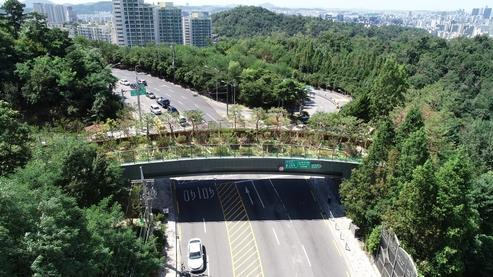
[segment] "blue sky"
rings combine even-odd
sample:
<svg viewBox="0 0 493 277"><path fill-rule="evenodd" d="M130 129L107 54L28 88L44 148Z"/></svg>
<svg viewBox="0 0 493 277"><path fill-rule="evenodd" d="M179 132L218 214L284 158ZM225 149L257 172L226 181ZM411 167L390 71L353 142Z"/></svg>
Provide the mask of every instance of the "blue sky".
<svg viewBox="0 0 493 277"><path fill-rule="evenodd" d="M486 5L493 6L493 0L410 0L379 0L375 1L351 0L174 0L175 5L184 5L188 3L191 5L230 4L256 5L267 2L277 6L294 8L301 7L310 7L346 9L361 9L384 10L392 9L397 10L451 10L464 9L469 10L475 7L483 7ZM90 2L94 2L96 0L52 0L53 2L62 3L70 3L72 4ZM156 2L159 0L146 0L146 2ZM164 0L168 2L173 0Z"/></svg>

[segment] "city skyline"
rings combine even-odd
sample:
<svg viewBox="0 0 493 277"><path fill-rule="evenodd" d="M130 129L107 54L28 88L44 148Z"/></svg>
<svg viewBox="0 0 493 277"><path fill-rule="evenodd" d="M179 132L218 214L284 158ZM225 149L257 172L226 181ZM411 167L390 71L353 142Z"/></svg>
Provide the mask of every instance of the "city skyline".
<svg viewBox="0 0 493 277"><path fill-rule="evenodd" d="M293 8L310 8L333 9L352 9L375 10L441 10L445 11L462 9L469 10L473 8L483 7L488 5L493 6L490 0L473 0L465 2L460 0L451 0L446 2L438 0L418 0L410 2L408 1L396 1L388 0L378 1L378 4L366 2L363 3L357 0L334 0L330 1L308 0L301 1L297 0L216 0L210 1L206 0L174 0L175 5L184 6L188 5L192 6L209 5L254 5L271 4L278 7ZM79 4L97 2L90 0L51 0L51 2L59 4ZM144 2L157 4L157 0L147 0Z"/></svg>

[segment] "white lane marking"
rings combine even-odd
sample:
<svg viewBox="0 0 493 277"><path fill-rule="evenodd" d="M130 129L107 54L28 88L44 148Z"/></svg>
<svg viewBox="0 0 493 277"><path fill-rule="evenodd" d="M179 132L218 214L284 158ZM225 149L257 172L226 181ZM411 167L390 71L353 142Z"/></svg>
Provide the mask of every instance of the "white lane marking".
<svg viewBox="0 0 493 277"><path fill-rule="evenodd" d="M208 113L205 114L210 118L210 120L214 121L214 117L212 116Z"/></svg>
<svg viewBox="0 0 493 277"><path fill-rule="evenodd" d="M270 179L268 179L275 192L278 197L278 198L285 210L289 219L290 224L289 226L293 225L292 224L292 220L285 205L284 204L284 203L281 198L280 195L277 190L273 184L272 180Z"/></svg>
<svg viewBox="0 0 493 277"><path fill-rule="evenodd" d="M209 255L205 256L207 257L207 275L210 276L210 266L209 259Z"/></svg>
<svg viewBox="0 0 493 277"><path fill-rule="evenodd" d="M176 100L179 104L183 106L183 104L180 100Z"/></svg>
<svg viewBox="0 0 493 277"><path fill-rule="evenodd" d="M253 200L251 197L250 193L249 192L248 187L245 187L245 192L248 196L252 206L254 205Z"/></svg>
<svg viewBox="0 0 493 277"><path fill-rule="evenodd" d="M277 190L273 184L273 183L270 178L269 181L275 192L279 199L281 199L280 195Z"/></svg>
<svg viewBox="0 0 493 277"><path fill-rule="evenodd" d="M203 224L204 232L207 233L205 220L203 217Z"/></svg>
<svg viewBox="0 0 493 277"><path fill-rule="evenodd" d="M308 262L309 267L311 267L311 264L305 248L304 245L301 245L304 252L306 258Z"/></svg>
<svg viewBox="0 0 493 277"><path fill-rule="evenodd" d="M251 182L258 197L263 208L265 208L264 204L257 190L253 180L251 180Z"/></svg>
<svg viewBox="0 0 493 277"><path fill-rule="evenodd" d="M272 230L273 232L278 245L280 245L280 242L274 228L272 226Z"/></svg>

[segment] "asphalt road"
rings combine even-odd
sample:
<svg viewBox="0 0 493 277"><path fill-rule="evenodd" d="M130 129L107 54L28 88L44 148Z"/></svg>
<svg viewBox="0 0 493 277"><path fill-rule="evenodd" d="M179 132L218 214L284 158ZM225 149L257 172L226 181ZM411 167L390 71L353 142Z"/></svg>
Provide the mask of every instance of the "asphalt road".
<svg viewBox="0 0 493 277"><path fill-rule="evenodd" d="M327 223L322 217L320 210L305 179L276 179L198 180L176 181L176 195L178 210L178 230L181 260L186 265L188 240L193 237L200 237L206 249L206 261L207 265L202 274L209 276L304 276L349 276L349 270L341 251L337 246Z"/></svg>
<svg viewBox="0 0 493 277"><path fill-rule="evenodd" d="M215 121L224 120L226 115L226 109L225 104L217 102L213 100L197 94L197 93L174 84L165 80L142 73L138 73L138 79L146 80L148 85L146 89L156 95L156 98L163 97L170 99L171 105L177 108L177 110L181 113L188 110L201 110L204 114L204 120L209 121ZM125 102L133 106L137 109L137 96L130 96L131 87L121 85L118 81L116 92L120 93L121 89L125 90L124 94ZM130 82L135 82L136 76L135 71L122 70L113 68L112 71L113 75L119 79L126 79ZM150 105L157 102L156 101L145 96L140 96L141 106L142 113L150 113Z"/></svg>
<svg viewBox="0 0 493 277"><path fill-rule="evenodd" d="M218 121L226 119L226 104L197 94L197 93L162 79L143 73L138 73L138 78L146 80L148 84L147 90L153 92L157 98L161 96L170 99L171 105L176 107L180 112L188 110L197 109L204 112L205 121ZM304 109L311 115L318 111L331 113L338 112L341 107L349 102L351 98L342 94L330 91L314 90L309 94L309 98L304 105ZM135 82L136 76L135 71L122 70L114 68L112 70L113 75L119 79L126 79L130 82ZM123 88L125 90L124 95L126 102L132 106L137 107L137 97L130 96L130 86L122 86L118 82L116 90L119 93ZM150 103L152 103L156 101L141 95L141 104L142 112L150 113ZM245 112L248 118L249 112Z"/></svg>

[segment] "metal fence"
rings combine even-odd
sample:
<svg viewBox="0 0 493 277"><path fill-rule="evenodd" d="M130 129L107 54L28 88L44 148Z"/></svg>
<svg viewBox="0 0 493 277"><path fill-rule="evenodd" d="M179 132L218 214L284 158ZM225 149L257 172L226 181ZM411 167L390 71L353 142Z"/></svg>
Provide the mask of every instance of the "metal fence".
<svg viewBox="0 0 493 277"><path fill-rule="evenodd" d="M417 277L418 275L416 267L410 255L403 249L400 246L399 240L395 234L389 231L384 229L381 235L379 250L376 256L376 265L380 272L383 277L391 277L395 276L400 277Z"/></svg>
<svg viewBox="0 0 493 277"><path fill-rule="evenodd" d="M123 151L116 151L107 153L108 156L116 160L122 164L126 164L149 161L172 160L188 158L232 157L285 157L309 159L315 159L338 160L359 163L361 163L361 157L353 156L349 156L341 149L337 148L317 147L298 145L287 145L283 144L279 145L271 144L233 144L209 145L180 145L164 147L152 147Z"/></svg>

